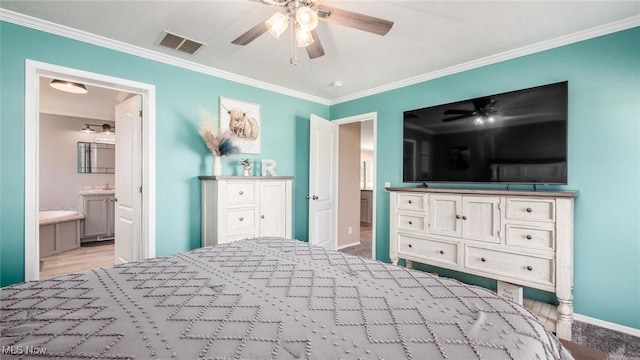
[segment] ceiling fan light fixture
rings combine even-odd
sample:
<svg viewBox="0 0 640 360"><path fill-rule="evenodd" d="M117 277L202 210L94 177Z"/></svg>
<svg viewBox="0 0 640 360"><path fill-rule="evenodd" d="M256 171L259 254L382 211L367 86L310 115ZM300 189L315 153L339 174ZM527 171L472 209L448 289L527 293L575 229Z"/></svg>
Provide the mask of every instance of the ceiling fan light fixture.
<svg viewBox="0 0 640 360"><path fill-rule="evenodd" d="M474 124L477 125L483 125L484 123L484 119L483 121L482 117L479 116L474 119Z"/></svg>
<svg viewBox="0 0 640 360"><path fill-rule="evenodd" d="M275 38L279 38L280 35L287 29L288 25L288 17L282 13L276 12L275 14L265 21L265 25L269 33Z"/></svg>
<svg viewBox="0 0 640 360"><path fill-rule="evenodd" d="M297 28L296 31L296 42L298 47L306 47L312 44L313 44L314 40L312 35L310 31L306 31L299 28Z"/></svg>
<svg viewBox="0 0 640 360"><path fill-rule="evenodd" d="M55 89L71 93L78 94L84 94L89 93L85 85L78 83L56 79L51 81L50 86Z"/></svg>
<svg viewBox="0 0 640 360"><path fill-rule="evenodd" d="M312 31L316 29L318 24L318 16L316 12L310 8L305 6L301 6L303 7L298 8L296 12L296 20L301 29L308 32Z"/></svg>

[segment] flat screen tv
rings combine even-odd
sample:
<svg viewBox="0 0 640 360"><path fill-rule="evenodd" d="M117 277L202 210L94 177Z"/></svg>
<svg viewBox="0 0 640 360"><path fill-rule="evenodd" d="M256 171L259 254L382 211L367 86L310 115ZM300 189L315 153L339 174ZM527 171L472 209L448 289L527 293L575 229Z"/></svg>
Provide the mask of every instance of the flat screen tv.
<svg viewBox="0 0 640 360"><path fill-rule="evenodd" d="M435 182L531 184L567 184L567 152L568 82L561 82L552 84L403 112L403 182Z"/></svg>

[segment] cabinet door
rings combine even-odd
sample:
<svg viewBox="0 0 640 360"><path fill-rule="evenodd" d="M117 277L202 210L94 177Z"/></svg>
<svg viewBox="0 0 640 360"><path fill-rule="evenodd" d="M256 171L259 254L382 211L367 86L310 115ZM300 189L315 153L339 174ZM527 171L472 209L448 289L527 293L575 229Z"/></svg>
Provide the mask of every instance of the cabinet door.
<svg viewBox="0 0 640 360"><path fill-rule="evenodd" d="M83 237L89 237L102 236L108 234L108 211L109 205L108 196L100 195L95 196L84 196L84 226Z"/></svg>
<svg viewBox="0 0 640 360"><path fill-rule="evenodd" d="M462 201L462 234L465 239L469 239L496 243L500 243L499 231L500 227L500 216L499 209L500 197L485 197L463 196Z"/></svg>
<svg viewBox="0 0 640 360"><path fill-rule="evenodd" d="M260 236L286 237L286 185L284 181L261 181L260 184L259 226L260 230Z"/></svg>
<svg viewBox="0 0 640 360"><path fill-rule="evenodd" d="M111 236L115 234L115 207L114 198L110 196L108 203L108 215L107 219L108 227L107 225L108 235Z"/></svg>
<svg viewBox="0 0 640 360"><path fill-rule="evenodd" d="M428 230L430 234L446 236L461 237L462 233L461 226L461 195L439 194L432 194L429 198L429 213L430 221Z"/></svg>

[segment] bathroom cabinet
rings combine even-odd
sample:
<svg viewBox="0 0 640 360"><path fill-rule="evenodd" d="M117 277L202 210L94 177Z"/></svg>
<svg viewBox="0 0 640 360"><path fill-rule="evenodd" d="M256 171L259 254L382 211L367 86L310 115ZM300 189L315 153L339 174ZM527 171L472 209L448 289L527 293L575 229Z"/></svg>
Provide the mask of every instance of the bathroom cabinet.
<svg viewBox="0 0 640 360"><path fill-rule="evenodd" d="M82 195L82 211L85 217L81 226L81 233L82 235L81 242L87 242L109 240L114 240L115 214L114 194L97 194L95 195Z"/></svg>

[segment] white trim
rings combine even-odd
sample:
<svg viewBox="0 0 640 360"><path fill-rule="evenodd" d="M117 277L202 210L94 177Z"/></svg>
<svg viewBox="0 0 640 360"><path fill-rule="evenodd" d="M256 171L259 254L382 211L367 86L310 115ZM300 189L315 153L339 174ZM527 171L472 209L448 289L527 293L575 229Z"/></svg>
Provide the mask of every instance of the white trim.
<svg viewBox="0 0 640 360"><path fill-rule="evenodd" d="M338 250L342 250L342 249L354 246L360 245L362 243L359 241L351 243L342 245L338 247Z"/></svg>
<svg viewBox="0 0 640 360"><path fill-rule="evenodd" d="M573 315L573 319L582 322L590 324L611 330L612 330L638 337L640 337L640 329L637 329L598 319L574 313Z"/></svg>
<svg viewBox="0 0 640 360"><path fill-rule="evenodd" d="M640 16L635 16L629 18L596 27L564 36L515 49L442 69L420 75L344 96L330 100L328 105L334 105L401 88L458 73L505 61L582 41L616 32L640 26Z"/></svg>
<svg viewBox="0 0 640 360"><path fill-rule="evenodd" d="M0 20L41 31L83 42L151 60L228 80L254 87L297 98L310 101L324 105L329 105L329 100L319 97L236 74L158 52L73 28L40 19L4 9L0 9Z"/></svg>
<svg viewBox="0 0 640 360"><path fill-rule="evenodd" d="M635 16L625 19L538 43L438 70L355 93L332 99L328 99L279 86L189 61L97 35L47 21L4 9L0 9L0 20L61 36L156 61L228 80L324 105L330 106L435 79L457 73L485 66L555 48L640 26L640 16Z"/></svg>
<svg viewBox="0 0 640 360"><path fill-rule="evenodd" d="M155 257L155 241L156 215L155 192L155 87L151 85L65 67L40 62L26 59L25 64L25 180L25 220L24 227L25 235L24 239L25 249L24 257L25 263L25 281L38 280L39 276L38 267L39 255L39 224L38 220L39 202L39 111L39 76L51 77L129 92L141 94L143 98L143 202L142 209L143 219L142 226L143 258Z"/></svg>
<svg viewBox="0 0 640 360"><path fill-rule="evenodd" d="M378 150L377 141L377 112L371 112L369 113L361 114L343 118L332 120L334 122L338 125L348 124L350 123L368 121L373 121L373 157L375 160L375 172L373 181L372 204L373 202L372 211L372 253L371 258L376 260L376 246L377 208L377 193L376 189L377 183L377 173L378 167L377 154Z"/></svg>

